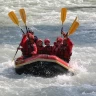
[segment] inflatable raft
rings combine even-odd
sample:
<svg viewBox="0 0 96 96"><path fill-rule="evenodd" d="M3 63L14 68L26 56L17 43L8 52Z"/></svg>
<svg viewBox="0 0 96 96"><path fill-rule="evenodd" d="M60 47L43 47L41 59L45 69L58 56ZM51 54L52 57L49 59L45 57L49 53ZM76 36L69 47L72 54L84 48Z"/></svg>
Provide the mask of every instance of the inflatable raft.
<svg viewBox="0 0 96 96"><path fill-rule="evenodd" d="M41 55L36 55L28 58L26 59L22 59L22 57L17 58L15 62L15 69L16 73L20 74L24 73L25 74L31 74L35 76L47 77L51 77L61 74L69 73L67 74L71 73L72 76L74 73L71 69L72 69L69 65L69 64L65 62L65 61L54 55L40 54Z"/></svg>

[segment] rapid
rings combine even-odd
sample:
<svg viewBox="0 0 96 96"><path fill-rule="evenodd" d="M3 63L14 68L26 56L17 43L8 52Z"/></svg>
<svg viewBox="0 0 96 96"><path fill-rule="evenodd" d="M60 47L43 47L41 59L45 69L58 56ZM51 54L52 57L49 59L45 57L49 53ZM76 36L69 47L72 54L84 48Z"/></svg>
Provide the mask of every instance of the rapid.
<svg viewBox="0 0 96 96"><path fill-rule="evenodd" d="M96 96L96 9L96 1L94 0L25 0L0 0L0 96ZM71 59L70 64L74 69L76 73L77 74L73 76L59 75L55 77L51 78L33 77L35 76L27 75L24 74L20 75L16 74L14 70L14 62L12 62L12 60L19 44L22 36L22 33L19 27L12 22L8 16L9 11L14 11L18 17L18 18L20 22L20 27L25 31L24 23L22 21L19 14L19 9L23 7L26 11L27 19L27 26L33 30L36 35L44 40L45 38L49 38L51 41L51 45L56 39L56 37L61 35L60 33L62 25L60 17L60 12L63 7L67 8L68 10L66 19L63 25L65 33L66 32L67 32L76 16L77 16L79 21L80 25L76 32L69 37L73 41L74 45L73 51ZM16 58L20 56L21 54L19 50Z"/></svg>

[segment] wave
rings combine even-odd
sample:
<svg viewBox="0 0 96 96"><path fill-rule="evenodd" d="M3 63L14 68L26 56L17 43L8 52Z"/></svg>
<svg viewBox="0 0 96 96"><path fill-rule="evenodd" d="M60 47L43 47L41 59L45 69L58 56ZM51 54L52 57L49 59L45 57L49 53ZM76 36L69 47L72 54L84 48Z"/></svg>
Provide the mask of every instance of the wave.
<svg viewBox="0 0 96 96"><path fill-rule="evenodd" d="M68 7L67 5L68 10L81 9L85 9L89 8L87 9L96 8L96 6L90 5L92 6L70 6Z"/></svg>

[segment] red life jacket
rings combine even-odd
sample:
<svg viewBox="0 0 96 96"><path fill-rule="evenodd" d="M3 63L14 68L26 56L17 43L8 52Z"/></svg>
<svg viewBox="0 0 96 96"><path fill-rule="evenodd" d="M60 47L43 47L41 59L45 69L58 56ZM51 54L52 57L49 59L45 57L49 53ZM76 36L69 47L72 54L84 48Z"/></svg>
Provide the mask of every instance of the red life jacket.
<svg viewBox="0 0 96 96"><path fill-rule="evenodd" d="M43 54L43 51L44 47L42 46L37 46L37 54Z"/></svg>
<svg viewBox="0 0 96 96"><path fill-rule="evenodd" d="M23 44L23 47L21 51L22 51L23 56L31 56L31 52L33 51L33 46L31 45L30 47L30 44L28 42L27 40L25 44Z"/></svg>
<svg viewBox="0 0 96 96"><path fill-rule="evenodd" d="M36 55L37 53L37 47L35 43L33 45L32 43L31 51L31 55ZM32 48L33 46L33 50Z"/></svg>
<svg viewBox="0 0 96 96"><path fill-rule="evenodd" d="M69 38L67 40L67 45L65 45L61 44L58 49L57 54L58 57L62 59L66 59L67 61L70 60L70 57L72 53L72 50L73 44Z"/></svg>
<svg viewBox="0 0 96 96"><path fill-rule="evenodd" d="M53 46L52 49L52 54L55 55L57 54L58 46Z"/></svg>
<svg viewBox="0 0 96 96"><path fill-rule="evenodd" d="M24 37L24 39L22 39L22 44L21 42L22 49L21 49L23 56L31 56L35 54L37 54L37 47L35 43L34 44L30 44L30 42L28 41L29 40Z"/></svg>
<svg viewBox="0 0 96 96"><path fill-rule="evenodd" d="M44 49L44 54L52 55L52 46L45 46Z"/></svg>
<svg viewBox="0 0 96 96"><path fill-rule="evenodd" d="M58 57L62 59L65 58L70 58L70 50L69 46L63 46L63 44L58 48L57 55Z"/></svg>

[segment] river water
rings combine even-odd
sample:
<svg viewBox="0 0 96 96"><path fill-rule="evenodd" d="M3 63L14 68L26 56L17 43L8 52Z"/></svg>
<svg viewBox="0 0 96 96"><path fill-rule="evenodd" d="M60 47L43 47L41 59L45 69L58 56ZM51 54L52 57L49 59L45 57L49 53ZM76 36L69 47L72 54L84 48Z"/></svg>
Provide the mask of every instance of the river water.
<svg viewBox="0 0 96 96"><path fill-rule="evenodd" d="M0 96L96 96L96 5L96 0L25 0L0 0ZM80 25L76 32L69 37L73 41L74 45L73 52L71 59L70 64L74 69L76 73L77 74L73 76L59 75L57 76L52 78L48 78L36 77L29 75L23 75L25 74L20 75L16 74L14 70L14 62L12 62L12 59L15 53L19 43L21 39L22 33L19 27L12 22L8 16L9 11L14 11L18 17L18 18L20 22L20 27L25 31L24 23L22 21L19 14L19 9L23 7L26 11L27 19L27 26L33 30L37 36L43 39L48 38L51 40L52 45L58 35L59 37L60 35L60 31L62 26L60 18L60 12L62 7L66 7L68 9L67 14L66 20L63 25L65 33L66 32L67 32L76 16L77 16L79 21ZM21 55L20 50L16 56L17 57Z"/></svg>

